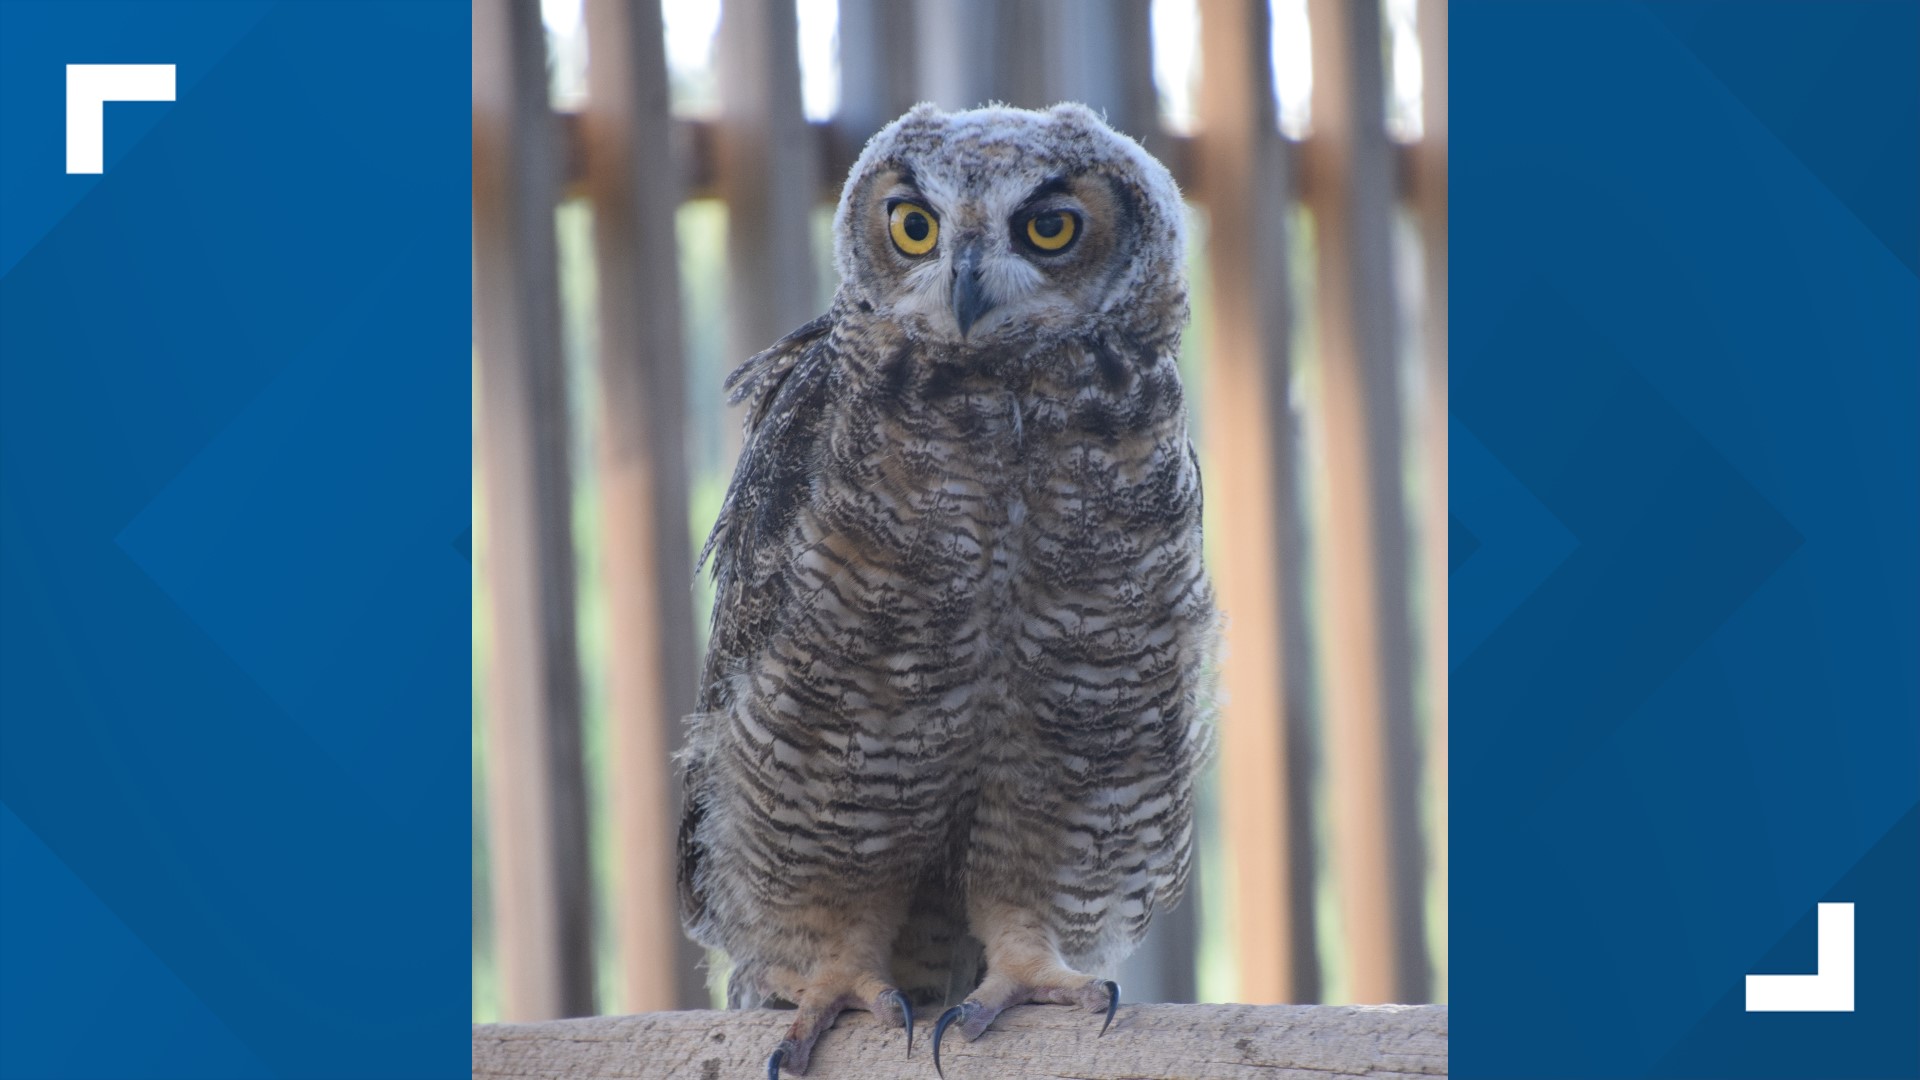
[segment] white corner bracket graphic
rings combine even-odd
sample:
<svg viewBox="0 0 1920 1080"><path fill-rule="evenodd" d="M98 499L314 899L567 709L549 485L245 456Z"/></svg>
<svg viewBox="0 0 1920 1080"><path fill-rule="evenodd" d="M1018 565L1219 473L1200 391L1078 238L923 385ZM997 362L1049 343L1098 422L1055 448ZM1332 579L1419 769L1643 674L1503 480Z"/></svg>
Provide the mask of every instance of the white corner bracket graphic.
<svg viewBox="0 0 1920 1080"><path fill-rule="evenodd" d="M71 174L99 174L103 172L104 103L110 101L175 101L175 64L68 64L66 68L66 173Z"/></svg>
<svg viewBox="0 0 1920 1080"><path fill-rule="evenodd" d="M1817 972L1812 975L1746 975L1746 1012L1854 1012L1854 903L1820 903L1817 907Z"/></svg>

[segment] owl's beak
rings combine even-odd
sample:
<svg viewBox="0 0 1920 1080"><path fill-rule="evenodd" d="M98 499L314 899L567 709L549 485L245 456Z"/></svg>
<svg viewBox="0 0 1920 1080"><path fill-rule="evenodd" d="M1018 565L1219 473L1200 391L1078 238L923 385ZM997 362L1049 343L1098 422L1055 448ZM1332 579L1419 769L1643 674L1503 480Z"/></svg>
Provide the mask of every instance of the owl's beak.
<svg viewBox="0 0 1920 1080"><path fill-rule="evenodd" d="M952 304L958 327L963 338L967 335L972 325L995 305L995 301L984 291L979 272L980 247L978 241L964 245L955 263L952 293Z"/></svg>

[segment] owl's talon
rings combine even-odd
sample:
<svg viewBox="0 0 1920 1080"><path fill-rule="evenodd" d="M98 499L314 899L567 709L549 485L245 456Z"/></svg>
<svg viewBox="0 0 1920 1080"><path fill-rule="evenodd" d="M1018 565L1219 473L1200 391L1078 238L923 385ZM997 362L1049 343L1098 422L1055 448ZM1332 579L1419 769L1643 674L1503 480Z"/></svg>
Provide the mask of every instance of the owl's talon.
<svg viewBox="0 0 1920 1080"><path fill-rule="evenodd" d="M932 1042L932 1053L937 1075L944 1079L944 1074L940 1059L940 1048L945 1033L950 1025L957 1020L963 1020L979 1008L979 1002L969 1001L959 1005L951 1007L941 1014L935 1025Z"/></svg>
<svg viewBox="0 0 1920 1080"><path fill-rule="evenodd" d="M882 993L881 998L891 997L897 1002L902 1014L907 1043L907 1056L910 1060L913 1042L914 1028L914 1015L910 1001L903 992L894 989Z"/></svg>
<svg viewBox="0 0 1920 1080"><path fill-rule="evenodd" d="M1105 1011L1105 1019L1099 1034L1103 1036L1110 1026L1120 1004L1120 988L1117 982L1113 980L1107 980L1102 983L1109 993L1109 1003Z"/></svg>
<svg viewBox="0 0 1920 1080"><path fill-rule="evenodd" d="M779 1080L779 1071L791 1045L789 1041L783 1041L773 1052L768 1060L767 1075L768 1080Z"/></svg>

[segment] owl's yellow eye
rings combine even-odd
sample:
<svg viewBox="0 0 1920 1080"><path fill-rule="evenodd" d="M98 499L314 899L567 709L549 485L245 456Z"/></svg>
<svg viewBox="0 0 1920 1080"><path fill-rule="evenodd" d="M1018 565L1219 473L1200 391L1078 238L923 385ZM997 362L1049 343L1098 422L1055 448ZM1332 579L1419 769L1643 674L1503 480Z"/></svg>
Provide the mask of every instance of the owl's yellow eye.
<svg viewBox="0 0 1920 1080"><path fill-rule="evenodd" d="M1035 215L1028 220L1025 231L1027 241L1041 251L1051 253L1062 251L1071 244L1077 233L1077 216L1067 211L1047 211Z"/></svg>
<svg viewBox="0 0 1920 1080"><path fill-rule="evenodd" d="M934 249L938 236L938 224L932 213L918 204L903 201L892 206L890 213L890 233L893 243L905 254L912 256L922 256Z"/></svg>

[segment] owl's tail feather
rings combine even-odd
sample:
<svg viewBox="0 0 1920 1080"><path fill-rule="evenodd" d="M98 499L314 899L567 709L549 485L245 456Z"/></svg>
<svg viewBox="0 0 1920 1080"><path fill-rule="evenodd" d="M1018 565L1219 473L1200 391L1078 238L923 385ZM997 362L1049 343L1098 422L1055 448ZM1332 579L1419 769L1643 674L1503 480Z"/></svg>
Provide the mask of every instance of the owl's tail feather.
<svg viewBox="0 0 1920 1080"><path fill-rule="evenodd" d="M979 984L985 975L986 965L984 944L970 934L961 934L954 944L944 1005L952 1006L962 1002Z"/></svg>
<svg viewBox="0 0 1920 1080"><path fill-rule="evenodd" d="M965 931L963 897L951 884L935 875L919 885L911 902L907 919L894 943L890 964L897 985L919 1006L942 1007L961 1001L978 983L985 970L984 946Z"/></svg>

